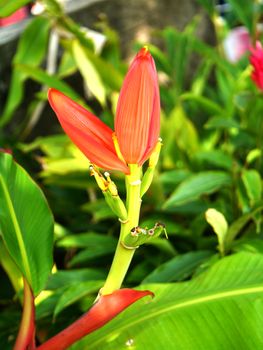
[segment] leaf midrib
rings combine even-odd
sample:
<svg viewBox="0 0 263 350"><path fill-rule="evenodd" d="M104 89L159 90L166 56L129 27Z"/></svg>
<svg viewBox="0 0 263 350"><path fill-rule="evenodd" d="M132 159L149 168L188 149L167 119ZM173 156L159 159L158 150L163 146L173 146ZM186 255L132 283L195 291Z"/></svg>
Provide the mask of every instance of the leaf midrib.
<svg viewBox="0 0 263 350"><path fill-rule="evenodd" d="M233 296L239 296L248 294L252 294L263 293L263 285L259 286L255 286L251 285L251 286L243 288L229 290L225 290L220 292L216 292L209 295L193 297L188 300L182 301L176 304L169 305L164 308L155 310L154 312L149 312L143 317L139 318L137 317L134 321L118 327L118 332L124 331L126 327L130 328L138 323L144 322L150 319L173 310L179 309L185 307L191 306L199 303L199 304L215 300L219 300ZM107 335L100 337L98 341L93 342L88 348L91 349L98 344L106 340L108 337L114 330L107 334Z"/></svg>
<svg viewBox="0 0 263 350"><path fill-rule="evenodd" d="M0 184L2 187L7 205L10 213L12 224L13 222L14 229L17 239L22 259L25 270L26 276L30 285L32 282L32 278L28 259L26 249L23 238L22 232L19 225L11 198L9 194L9 192L2 175L0 175Z"/></svg>

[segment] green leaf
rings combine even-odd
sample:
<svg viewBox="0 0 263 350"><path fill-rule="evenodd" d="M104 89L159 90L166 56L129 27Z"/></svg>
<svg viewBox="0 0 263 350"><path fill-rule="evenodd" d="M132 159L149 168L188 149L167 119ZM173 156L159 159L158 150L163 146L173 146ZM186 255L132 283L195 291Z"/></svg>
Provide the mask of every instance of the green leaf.
<svg viewBox="0 0 263 350"><path fill-rule="evenodd" d="M53 158L58 159L65 157L71 154L70 149L72 144L69 138L64 134L58 134L60 135L56 135L41 137L37 137L33 142L29 143L19 143L18 147L24 152L27 153L39 148L42 152L48 156Z"/></svg>
<svg viewBox="0 0 263 350"><path fill-rule="evenodd" d="M194 159L196 159L199 161L205 162L214 166L228 170L232 170L233 163L232 158L226 153L221 150L217 149L217 150L206 151L202 151L197 153L194 155Z"/></svg>
<svg viewBox="0 0 263 350"><path fill-rule="evenodd" d="M60 78L64 78L69 76L73 74L77 71L77 66L71 53L72 52L66 51L65 51L62 56L60 64L58 70L58 75Z"/></svg>
<svg viewBox="0 0 263 350"><path fill-rule="evenodd" d="M220 251L222 255L224 255L225 249L224 245L226 236L228 231L228 224L223 214L215 209L213 208L209 208L206 212L205 214L206 220L212 227L214 231L218 238L219 246L219 251Z"/></svg>
<svg viewBox="0 0 263 350"><path fill-rule="evenodd" d="M55 307L59 299L63 292L63 288L61 288L51 293L44 294L44 296L40 301L36 302L36 320L38 323L41 319L46 318L49 316L52 317L54 310Z"/></svg>
<svg viewBox="0 0 263 350"><path fill-rule="evenodd" d="M211 72L213 68L213 64L211 60L207 59L200 63L198 69L195 73L195 75L191 85L191 92L196 96L202 96L205 92L211 76Z"/></svg>
<svg viewBox="0 0 263 350"><path fill-rule="evenodd" d="M174 124L172 129L175 136L175 139L177 143L179 148L183 150L187 153L192 155L198 148L199 143L197 130L192 122L186 115L184 110L181 106L177 106L171 113L170 120L174 122Z"/></svg>
<svg viewBox="0 0 263 350"><path fill-rule="evenodd" d="M88 248L81 251L74 256L70 261L69 265L74 266L77 264L87 263L89 261L109 254L113 254L115 250L117 243L117 239L113 237L94 233L89 233L77 234L73 235L69 235L57 242L58 247L72 248L70 247L79 248Z"/></svg>
<svg viewBox="0 0 263 350"><path fill-rule="evenodd" d="M212 16L215 10L215 1L211 0L197 0L207 11L210 16Z"/></svg>
<svg viewBox="0 0 263 350"><path fill-rule="evenodd" d="M232 242L236 237L242 230L249 221L253 219L254 215L263 210L263 205L261 201L260 203L253 208L250 213L245 214L232 223L229 228L227 233L226 240L226 244L229 245L232 243Z"/></svg>
<svg viewBox="0 0 263 350"><path fill-rule="evenodd" d="M181 35L181 32L172 27L166 27L162 32L164 39L167 52L167 56L172 70L171 74L175 82L176 88L178 91L182 91L184 88L186 80L185 78L190 55L192 37L197 24L194 18L184 29L184 34L186 35Z"/></svg>
<svg viewBox="0 0 263 350"><path fill-rule="evenodd" d="M165 122L163 126L163 133L165 141L162 153L164 157L169 157L173 155L174 151L175 143L178 147L178 148L190 156L191 155L196 152L199 146L199 140L197 131L194 125L191 120L187 117L183 108L181 105L177 105L172 111L169 116L169 117Z"/></svg>
<svg viewBox="0 0 263 350"><path fill-rule="evenodd" d="M88 212L93 215L94 220L97 221L98 221L110 218L115 217L115 215L108 205L105 201L104 199L99 199L94 202L89 202L83 205L82 208L83 211Z"/></svg>
<svg viewBox="0 0 263 350"><path fill-rule="evenodd" d="M187 178L191 174L189 170L179 169L181 170L172 170L164 172L160 174L160 180L165 189L170 190L175 189L173 188Z"/></svg>
<svg viewBox="0 0 263 350"><path fill-rule="evenodd" d="M244 238L237 241L233 244L233 250L236 252L245 251L250 252L255 254L256 253L263 254L263 241L260 239L248 239Z"/></svg>
<svg viewBox="0 0 263 350"><path fill-rule="evenodd" d="M211 118L210 118L208 122L205 124L205 128L210 129L219 129L217 128L227 129L236 128L240 128L239 124L235 121L235 120L218 116L216 116Z"/></svg>
<svg viewBox="0 0 263 350"><path fill-rule="evenodd" d="M192 36L191 43L191 48L196 52L201 55L202 58L205 59L211 60L222 72L222 74L227 75L227 78L233 79L232 74L236 71L236 67L232 64L228 62L218 54L218 51L214 50L214 47L209 45L203 41L201 40L196 36ZM184 33L180 34L184 36ZM220 93L224 93L221 90Z"/></svg>
<svg viewBox="0 0 263 350"><path fill-rule="evenodd" d="M104 281L86 281L81 283L75 284L69 287L60 297L55 308L54 313L54 317L55 317L63 310L67 307L71 305L89 294L93 293L98 292L100 288L102 288Z"/></svg>
<svg viewBox="0 0 263 350"><path fill-rule="evenodd" d="M251 96L252 91L241 91L234 95L234 101L235 105L241 112L245 112L248 107L249 109L249 105L252 101L253 104L252 98L253 100L252 94Z"/></svg>
<svg viewBox="0 0 263 350"><path fill-rule="evenodd" d="M81 283L87 281L101 280L105 278L106 277L104 272L98 269L88 268L83 268L83 269L61 270L59 270L55 273L50 275L46 286L46 290L56 290L56 289L68 287L77 283Z"/></svg>
<svg viewBox="0 0 263 350"><path fill-rule="evenodd" d="M1 18L9 16L17 10L24 6L25 5L31 2L30 0L0 0L0 18Z"/></svg>
<svg viewBox="0 0 263 350"><path fill-rule="evenodd" d="M14 69L12 73L11 80L8 93L7 101L4 107L4 109L2 115L0 119L0 127L4 126L11 118L15 110L21 102L23 98L24 92L24 86L25 76L15 69Z"/></svg>
<svg viewBox="0 0 263 350"><path fill-rule="evenodd" d="M214 114L223 114L224 112L224 110L216 103L210 99L206 98L207 97L197 95L193 93L188 92L181 95L181 98L184 102L184 100L188 101L188 100L196 102L199 106L209 113Z"/></svg>
<svg viewBox="0 0 263 350"><path fill-rule="evenodd" d="M188 277L192 275L199 266L206 260L211 257L212 253L208 251L198 251L196 252L192 252L176 256L170 260L159 266L148 275L141 283L159 283L179 281L183 280Z"/></svg>
<svg viewBox="0 0 263 350"><path fill-rule="evenodd" d="M15 64L22 64L31 65L35 67L39 65L42 61L46 52L49 34L50 22L47 18L43 17L36 17L28 26L25 30L19 42L18 46L13 62Z"/></svg>
<svg viewBox="0 0 263 350"><path fill-rule="evenodd" d="M176 284L160 284L144 285L140 288L152 290L156 295L152 302L141 301L130 307L101 329L91 334L70 349L109 350L116 349L120 350L127 349L128 344L134 344L137 350L151 349L156 350L162 349L165 345L165 349L187 350L210 349L214 350L231 349L262 349L263 335L262 331L263 323L263 258L261 254L241 253L222 259L216 263L208 270L190 281Z"/></svg>
<svg viewBox="0 0 263 350"><path fill-rule="evenodd" d="M223 238L226 234L228 229L228 224L223 214L217 210L213 208L210 208L206 211L205 216L207 221L212 227L215 233L219 236Z"/></svg>
<svg viewBox="0 0 263 350"><path fill-rule="evenodd" d="M231 177L227 173L219 171L209 171L205 172L202 172L192 175L180 184L168 199L164 205L165 208L168 208L188 203L197 199L202 195L214 193L224 186L229 186L231 183Z"/></svg>
<svg viewBox="0 0 263 350"><path fill-rule="evenodd" d="M113 245L99 246L93 246L88 249L83 250L76 254L70 261L68 265L71 267L74 266L83 264L87 264L89 262L94 260L105 256L108 255L114 254L116 247L116 245L111 244Z"/></svg>
<svg viewBox="0 0 263 350"><path fill-rule="evenodd" d="M49 87L55 88L68 96L78 102L80 102L81 99L77 93L66 83L58 78L54 75L50 75L46 73L46 72L39 68L33 67L29 65L20 64L16 66L16 67L28 77L32 78L33 79L41 84L46 85Z"/></svg>
<svg viewBox="0 0 263 350"><path fill-rule="evenodd" d="M16 53L13 60L15 66L13 70L6 104L0 120L0 126L5 125L10 119L15 110L22 101L24 93L24 83L27 78L27 74L17 69L16 65L23 64L28 65L31 67L37 67L42 61L46 52L50 25L50 21L43 17L37 17L31 22L25 30L20 39Z"/></svg>
<svg viewBox="0 0 263 350"><path fill-rule="evenodd" d="M65 187L79 189L86 190L88 186L92 186L92 185L88 176L87 178L87 172L83 173L72 172L72 173L64 175L64 176L54 174L50 174L46 177L44 177L44 183L50 185L50 184L55 185L61 188L61 187ZM41 177L45 174L41 173Z"/></svg>
<svg viewBox="0 0 263 350"><path fill-rule="evenodd" d="M167 55L160 49L159 48L155 46L150 44L149 46L149 50L154 58L156 66L158 71L160 70L164 72L169 76L171 75L172 71L170 63L169 63Z"/></svg>
<svg viewBox="0 0 263 350"><path fill-rule="evenodd" d="M6 273L13 287L16 292L17 293L22 290L23 286L23 281L21 273L14 262L7 250L1 238L0 241L0 263L3 269Z"/></svg>
<svg viewBox="0 0 263 350"><path fill-rule="evenodd" d="M72 44L73 55L77 65L85 81L86 85L101 104L104 107L106 100L106 91L100 76L93 63L86 54L84 49L76 39Z"/></svg>
<svg viewBox="0 0 263 350"><path fill-rule="evenodd" d="M261 198L262 190L262 186L261 177L259 173L254 169L244 169L242 173L242 180L246 190L247 194L248 197L252 206L256 204Z"/></svg>
<svg viewBox="0 0 263 350"><path fill-rule="evenodd" d="M250 151L249 152L246 157L246 163L249 164L253 163L254 161L260 157L261 157L262 153L262 152L259 148L255 148Z"/></svg>
<svg viewBox="0 0 263 350"><path fill-rule="evenodd" d="M123 75L108 61L97 55L85 46L85 53L90 61L91 61L99 74L105 85L109 87L112 90L119 91L121 88L123 80Z"/></svg>
<svg viewBox="0 0 263 350"><path fill-rule="evenodd" d="M155 247L164 253L166 257L170 256L174 256L176 253L176 251L172 243L167 239L159 238L155 238L155 239L149 242L146 242L147 245L150 245Z"/></svg>
<svg viewBox="0 0 263 350"><path fill-rule="evenodd" d="M72 235L69 235L57 242L57 246L61 247L70 248L68 247L83 248L95 248L98 246L104 246L115 247L117 243L117 239L114 237L90 232L88 233L84 233Z"/></svg>
<svg viewBox="0 0 263 350"><path fill-rule="evenodd" d="M238 0L229 0L229 2L231 6L232 11L236 14L238 18L248 29L251 35L253 35L254 12L254 4L256 4L256 1Z"/></svg>
<svg viewBox="0 0 263 350"><path fill-rule="evenodd" d="M44 177L52 175L50 174L55 174L63 176L69 173L69 174L73 172L82 172L80 171L87 172L89 164L89 160L88 162L87 158L83 160L79 159L69 158L65 158L56 160L58 159L53 160L45 159L44 166L44 171L40 174ZM44 159L42 157L42 163Z"/></svg>
<svg viewBox="0 0 263 350"><path fill-rule="evenodd" d="M52 267L53 225L53 218L45 198L39 187L36 185L23 168L13 161L11 156L7 154L0 154L0 229L5 244L10 254L23 275L25 276L35 295L39 293L44 287Z"/></svg>

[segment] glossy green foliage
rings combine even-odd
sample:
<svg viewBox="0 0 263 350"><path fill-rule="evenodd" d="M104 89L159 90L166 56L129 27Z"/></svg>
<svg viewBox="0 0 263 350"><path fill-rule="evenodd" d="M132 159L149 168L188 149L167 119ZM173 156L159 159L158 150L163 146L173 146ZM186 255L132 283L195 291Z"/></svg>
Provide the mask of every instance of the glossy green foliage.
<svg viewBox="0 0 263 350"><path fill-rule="evenodd" d="M205 251L198 251L196 252L191 252L184 254L175 256L175 257L160 265L147 276L146 276L142 282L143 284L148 283L162 283L175 282L179 281L184 280L192 275L198 267L210 258L213 252Z"/></svg>
<svg viewBox="0 0 263 350"><path fill-rule="evenodd" d="M8 251L22 273L25 277L36 295L44 288L53 263L52 255L53 235L53 218L44 196L40 189L23 169L14 161L10 155L1 153L0 156L0 204L1 208L0 219L0 223L1 235Z"/></svg>
<svg viewBox="0 0 263 350"><path fill-rule="evenodd" d="M255 24L254 19L257 2L256 0L246 1L248 0L229 0L229 2L235 14L240 22L247 27L252 35L253 35L253 31L256 29L252 26Z"/></svg>
<svg viewBox="0 0 263 350"><path fill-rule="evenodd" d="M99 234L91 233L82 233L84 234L72 235L68 235L59 241L57 244L58 247L71 248L84 248L80 251L70 260L70 266L73 266L86 264L90 261L101 258L105 256L114 254L115 249L117 244L117 240L113 237L111 237Z"/></svg>
<svg viewBox="0 0 263 350"><path fill-rule="evenodd" d="M192 201L198 198L202 195L210 194L216 191L224 186L231 186L231 178L226 173L217 171L210 171L208 172L204 172L197 174L191 176L180 184L172 194L171 196L165 204L165 207L169 207L187 203Z"/></svg>
<svg viewBox="0 0 263 350"><path fill-rule="evenodd" d="M103 285L104 281L96 281L90 280L92 281L86 281L81 283L75 284L67 289L60 297L57 302L54 312L54 317L58 317L56 316L64 309L70 305L77 302L79 300L85 296L92 293L96 293Z"/></svg>
<svg viewBox="0 0 263 350"><path fill-rule="evenodd" d="M263 339L261 328L263 324L262 308L263 304L263 281L261 271L263 267L263 258L261 254L241 253L220 261L210 269L191 281L178 284L159 284L143 285L142 288L148 288L154 292L156 296L153 301L147 302L143 301L131 307L105 327L97 332L88 336L83 342L70 349L127 349L127 343L132 343L138 349L152 348L156 350L166 346L172 349L213 349L218 350L224 348L233 349L238 346L245 349L260 349Z"/></svg>
<svg viewBox="0 0 263 350"><path fill-rule="evenodd" d="M21 38L15 55L13 60L14 68L12 74L8 97L3 113L0 119L0 126L5 125L11 118L16 109L22 101L24 96L24 81L28 78L27 74L19 69L19 64L28 65L35 68L42 62L45 56L47 48L48 36L50 27L50 23L45 17L39 17L32 20L32 21L25 30Z"/></svg>
<svg viewBox="0 0 263 350"><path fill-rule="evenodd" d="M76 350L95 349L181 349L185 350L258 349L262 349L262 263L263 245L262 216L262 187L263 169L262 156L263 104L262 93L252 84L248 53L235 63L227 61L223 41L232 28L240 24L245 25L255 39L255 22L262 17L262 6L256 1L242 1L230 0L231 8L225 13L223 22L214 1L198 0L211 20L211 43L204 42L197 34L204 17L197 16L181 32L172 26L152 32L152 42L160 42L160 46L149 44L160 77L162 150L151 186L143 197L141 216L139 226L148 232L157 222L165 224L169 239L162 235L155 240L149 240L136 251L123 287L141 286L155 291L154 302L141 301L104 328L71 348ZM45 191L56 220L54 245L55 271L47 279L51 266L51 231L50 213L43 216L36 232L32 229L18 248L18 240L10 241L13 236L12 225L1 228L5 243L0 245L1 253L0 261L5 273L1 272L0 302L6 307L0 314L0 348L7 349L6 339L13 339L17 330L11 321L20 317L20 306L8 307L21 286L19 267L22 273L34 276L36 268L38 281L33 281L34 292L44 291L37 300L37 321L41 332L37 334L41 342L72 322L92 305L107 275L117 243L120 224L106 202L89 171L89 162L62 132L49 106L42 113L35 137L34 131L21 141L20 126L15 134L9 133L17 122L17 111L27 91L26 80L31 79L42 91L33 96L26 114L32 120L40 102L45 104L47 87L55 87L95 113L109 126L113 127L118 95L127 67L127 59L123 60L119 36L104 22L100 24L100 30L105 36L106 42L99 49L79 24L73 21L54 0L46 0L47 10L45 14L33 20L21 37L13 61L14 65L7 102L0 117L0 124L8 127L0 132L0 147L13 147L14 152ZM55 61L56 71L51 76L46 68L47 45L51 24L58 37L59 54ZM28 209L31 218L37 219L35 212L39 208L21 194L14 203L18 217ZM14 186L18 186L17 193L28 189L31 185L17 185L17 177L7 177L1 160L0 171L11 197ZM122 174L113 172L111 176L118 189L120 197L125 204L124 178ZM21 255L23 245L29 260L28 247L36 254L37 265L24 266ZM42 225L46 219L50 223L47 240ZM12 163L19 174L25 174L18 165ZM1 195L0 204L6 208L6 199ZM9 209L8 220L12 222ZM4 215L1 208L0 219Z"/></svg>

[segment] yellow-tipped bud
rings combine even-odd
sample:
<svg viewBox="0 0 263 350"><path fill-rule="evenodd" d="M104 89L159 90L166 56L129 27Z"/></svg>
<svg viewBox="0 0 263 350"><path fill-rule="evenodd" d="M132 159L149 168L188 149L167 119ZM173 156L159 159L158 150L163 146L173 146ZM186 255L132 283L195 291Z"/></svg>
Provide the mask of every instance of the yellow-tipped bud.
<svg viewBox="0 0 263 350"><path fill-rule="evenodd" d="M118 191L116 186L114 182L111 180L110 175L108 172L105 172L104 175L106 177L107 181L107 188L113 197L114 196L118 196Z"/></svg>
<svg viewBox="0 0 263 350"><path fill-rule="evenodd" d="M146 193L150 186L153 180L155 168L158 162L161 149L162 145L162 140L163 139L159 138L157 143L149 159L149 165L144 175L142 180L141 191L141 197Z"/></svg>
<svg viewBox="0 0 263 350"><path fill-rule="evenodd" d="M161 149L161 148L163 144L162 145L162 140L163 139L159 138L157 143L149 159L149 167L151 168L155 168L158 162Z"/></svg>
<svg viewBox="0 0 263 350"><path fill-rule="evenodd" d="M111 209L117 216L121 221L126 221L127 219L127 211L125 206L118 194L118 191L116 186L115 183L111 180L109 172L105 172L103 176L96 167L92 166L90 166L90 172L92 177L93 175L99 187L102 191L104 196L107 203Z"/></svg>
<svg viewBox="0 0 263 350"><path fill-rule="evenodd" d="M94 177L100 189L104 192L106 191L108 187L108 183L107 181L99 171L99 170L92 165L90 167L90 175Z"/></svg>

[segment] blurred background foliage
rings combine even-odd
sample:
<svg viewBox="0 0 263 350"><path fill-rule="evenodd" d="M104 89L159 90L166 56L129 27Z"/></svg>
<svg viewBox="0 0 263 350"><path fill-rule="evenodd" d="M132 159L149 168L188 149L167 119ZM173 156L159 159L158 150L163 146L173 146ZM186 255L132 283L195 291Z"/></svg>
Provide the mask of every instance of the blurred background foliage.
<svg viewBox="0 0 263 350"><path fill-rule="evenodd" d="M214 1L198 0L199 13L181 27L171 26L151 30L147 39L150 50L155 60L159 76L162 107L162 130L163 148L154 181L143 202L140 226L152 227L156 221L165 223L169 239L160 238L137 251L124 285L132 287L141 283L174 282L187 280L211 268L214 263L225 256L242 251L263 254L262 231L262 186L263 166L262 162L263 104L262 94L250 79L249 51L233 63L229 61L223 41L236 26L245 26L253 41L261 36L257 24L263 16L261 2L230 0L220 8ZM46 93L49 86L58 89L92 111L112 127L118 95L129 59L146 42L139 39L132 41L124 59L120 34L110 26L105 16L97 23L95 32L81 26L64 12L62 6L54 0L42 0L43 12L37 16L32 17L19 39L12 61L12 69L5 101L1 107L0 128L0 146L5 149L11 149L15 158L42 187L56 220L54 257L55 267L46 287L37 300L38 337L43 339L69 323L90 306L98 289L102 286L111 262L118 236L119 225L89 173L87 160L62 132L55 117L46 104ZM19 320L19 279L9 281L10 269L6 267L2 254L0 301L2 305L0 328L0 343L5 344L7 336L11 344L17 330L13 319ZM205 17L213 40L204 40L197 31ZM122 175L115 172L112 176L122 196L124 192ZM15 9L0 7L2 17L11 14ZM23 5L26 1L10 1L10 4ZM30 91L30 100L26 97Z"/></svg>

